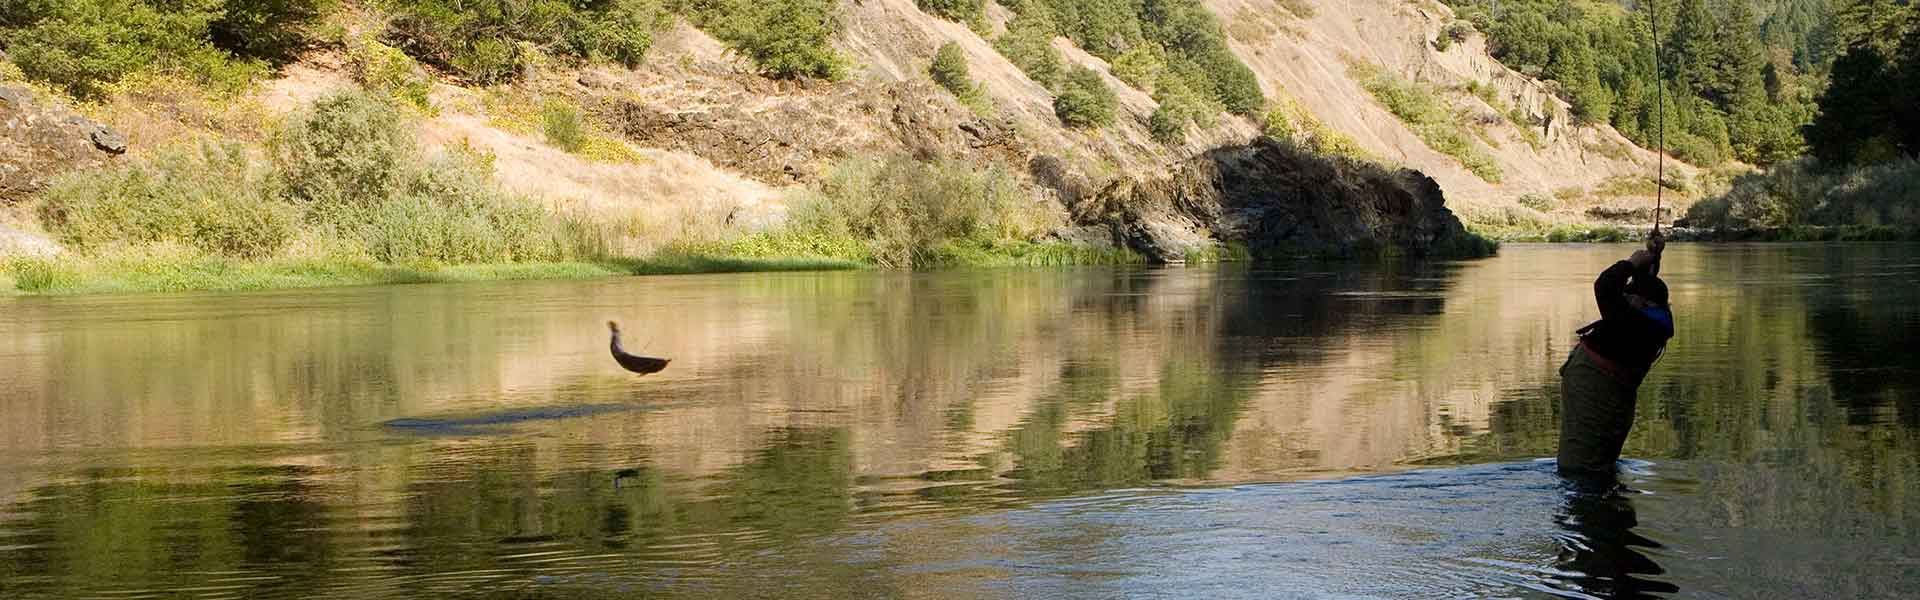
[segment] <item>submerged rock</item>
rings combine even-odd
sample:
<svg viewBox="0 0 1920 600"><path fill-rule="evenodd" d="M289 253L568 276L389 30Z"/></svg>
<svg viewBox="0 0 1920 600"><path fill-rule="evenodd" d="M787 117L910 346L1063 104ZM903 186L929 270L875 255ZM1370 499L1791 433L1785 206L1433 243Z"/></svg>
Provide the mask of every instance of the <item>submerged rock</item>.
<svg viewBox="0 0 1920 600"><path fill-rule="evenodd" d="M122 135L59 104L38 98L35 93L25 87L0 85L0 204L14 203L43 189L52 178L68 171L100 164L126 151L128 142Z"/></svg>
<svg viewBox="0 0 1920 600"><path fill-rule="evenodd" d="M1466 232L1458 218L1444 206L1444 196L1434 179L1411 169L1390 169L1376 164L1312 153L1289 143L1263 138L1246 145L1217 148L1172 166L1168 173L1114 183L1071 207L1077 225L1104 227L1114 244L1131 248L1158 262L1180 262L1190 253L1224 243L1244 244L1256 258L1319 255L1405 254L1419 256L1485 255L1490 249L1488 243Z"/></svg>

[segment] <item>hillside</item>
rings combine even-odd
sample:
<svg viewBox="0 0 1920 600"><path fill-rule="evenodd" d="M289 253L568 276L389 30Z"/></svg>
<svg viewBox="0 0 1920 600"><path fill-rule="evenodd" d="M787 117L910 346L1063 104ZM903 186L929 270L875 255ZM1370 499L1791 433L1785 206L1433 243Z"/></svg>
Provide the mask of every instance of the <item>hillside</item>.
<svg viewBox="0 0 1920 600"><path fill-rule="evenodd" d="M633 72L600 68L570 89L589 105L612 103L610 122L639 112L654 119L627 129L628 139L641 147L664 148L710 161L723 173L777 187L810 182L837 158L876 152L922 151L929 144L941 155L988 157L1018 165L1040 156L1060 158L1095 188L1116 178L1147 173L1222 144L1247 141L1263 130L1258 120L1227 115L1175 146L1154 141L1146 123L1157 105L1151 96L1112 76L1112 67L1060 37L1052 42L1069 61L1097 70L1119 94L1121 117L1112 126L1091 132L1064 127L1053 111L1052 95L967 26L925 14L909 0L841 2L844 28L834 42L861 70L843 82L780 85L753 74L752 64L727 54L722 44L682 22L660 37L645 64ZM1470 215L1516 207L1522 196L1582 198L1563 218L1578 218L1587 205L1634 206L1644 199L1655 156L1606 127L1576 126L1567 106L1542 83L1505 68L1487 54L1485 38L1477 35L1442 52L1432 43L1452 20L1450 10L1438 4L1393 1L1315 2L1312 17L1296 16L1277 1L1211 1L1205 6L1222 19L1235 53L1252 68L1268 98L1287 98L1335 132L1350 137L1367 157L1424 172L1439 182L1451 206ZM1474 174L1453 157L1434 150L1364 88L1352 64L1371 64L1432 89L1504 172L1497 184ZM941 43L958 43L976 80L995 111L978 117L928 80L925 67ZM1003 32L1010 12L990 3L989 15ZM730 136L702 140L702 131L729 130ZM1693 174L1688 166L1670 163L1683 179Z"/></svg>
<svg viewBox="0 0 1920 600"><path fill-rule="evenodd" d="M314 39L233 96L173 82L178 78L125 76L120 83L60 89L61 81L30 81L46 103L69 103L131 142L110 164L142 161L192 140L220 140L271 150L275 128L305 118L316 101L356 88L397 99L423 156L470 153L506 193L535 200L560 216L593 222L593 255L639 256L694 247L760 256L794 254L794 238L869 238L887 227L905 228L907 250L820 251L817 242L799 251L890 264L950 260L953 251L912 249L986 235L1012 241L1046 238L1079 223L1074 204L1106 187L1156 175L1205 152L1274 134L1310 149L1425 173L1471 228L1536 228L1603 217L1643 219L1654 157L1605 126L1579 125L1548 85L1512 71L1489 56L1485 38L1460 25L1447 7L1431 1L1212 0L1187 6L1218 21L1187 26L1221 35L1228 58L1198 54L1191 64L1172 46L1082 49L1067 35L1052 35L1045 48L1007 55L1045 2L988 3L970 25L930 15L910 0L832 2L829 78L774 75L754 49L700 9L663 10L634 60L584 62L521 45L512 68L483 73L418 52L387 2L340 4L306 28ZM795 201L845 207L877 189L931 178L958 190L987 190L987 212L939 224L844 221L817 234L762 236L788 223ZM0 241L45 250L48 237L74 245L16 196L0 218ZM1111 89L1112 116L1092 124L1068 124L1057 100L1089 85ZM1251 106L1224 87L1234 68L1182 82L1181 66L1235 60L1244 65L1260 95ZM944 45L961 57L969 90L942 89L927 68ZM1058 54L1062 76L1032 77L1035 52ZM1171 25L1143 22L1149 34L1193 37ZM1131 60L1157 54L1147 78ZM1678 180L1689 180L1693 169L1675 164ZM895 158L910 159L918 167L892 169ZM1083 66L1098 83L1073 78ZM466 258L422 256L443 264ZM332 246L308 240L291 247ZM552 256L583 256L563 248Z"/></svg>

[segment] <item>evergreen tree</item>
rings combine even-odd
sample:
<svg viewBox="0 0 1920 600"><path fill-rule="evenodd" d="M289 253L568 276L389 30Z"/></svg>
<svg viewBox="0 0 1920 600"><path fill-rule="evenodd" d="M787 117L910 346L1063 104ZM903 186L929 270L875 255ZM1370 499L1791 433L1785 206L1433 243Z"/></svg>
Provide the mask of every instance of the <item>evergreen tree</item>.
<svg viewBox="0 0 1920 600"><path fill-rule="evenodd" d="M1819 99L1820 113L1803 131L1810 150L1818 158L1831 164L1848 164L1857 158L1866 142L1884 128L1891 115L1887 114L1888 83L1885 58L1868 43L1860 43L1849 48L1832 65L1829 86Z"/></svg>
<svg viewBox="0 0 1920 600"><path fill-rule="evenodd" d="M1665 43L1665 76L1674 83L1674 91L1693 96L1707 95L1719 87L1717 65L1721 52L1715 45L1714 31L1717 21L1707 9L1705 0L1681 0L1673 29L1662 32L1668 34Z"/></svg>
<svg viewBox="0 0 1920 600"><path fill-rule="evenodd" d="M1912 3L1910 7L1907 31L1899 48L1896 61L1893 66L1894 92L1891 110L1894 122L1899 130L1896 139L1901 151L1910 156L1920 156L1920 3Z"/></svg>
<svg viewBox="0 0 1920 600"><path fill-rule="evenodd" d="M1895 50L1907 23L1910 11L1902 6L1908 0L1835 0L1835 14L1833 19L1834 43L1847 50L1858 44L1864 44L1885 56L1891 55Z"/></svg>
<svg viewBox="0 0 1920 600"><path fill-rule="evenodd" d="M1760 106L1764 99L1763 69L1765 65L1765 54L1760 45L1760 37L1754 14L1747 4L1748 0L1733 0L1722 2L1723 8L1719 14L1719 26L1713 35L1715 83L1708 96L1724 111L1736 106Z"/></svg>

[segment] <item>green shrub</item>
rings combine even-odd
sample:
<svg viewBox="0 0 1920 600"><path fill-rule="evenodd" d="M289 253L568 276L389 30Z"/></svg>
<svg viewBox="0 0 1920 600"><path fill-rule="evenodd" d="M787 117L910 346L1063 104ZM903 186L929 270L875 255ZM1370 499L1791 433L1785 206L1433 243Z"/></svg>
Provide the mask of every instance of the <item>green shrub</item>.
<svg viewBox="0 0 1920 600"><path fill-rule="evenodd" d="M1768 172L1739 175L1725 194L1693 204L1685 218L1695 227L1738 230L1854 226L1920 228L1920 209L1910 199L1920 197L1920 160L1904 159L1872 166L1834 169L1810 158L1777 164Z"/></svg>
<svg viewBox="0 0 1920 600"><path fill-rule="evenodd" d="M1040 35L1024 29L1043 30L1049 39L1056 32L1066 35L1081 47L1116 66L1116 76L1144 89L1159 82L1145 79L1156 62L1164 65L1163 71L1190 77L1190 88L1209 98L1210 104L1243 115L1257 115L1266 103L1254 73L1232 53L1218 19L1197 0L1162 0L1150 2L1132 2L1125 0L1023 0L1013 7L1020 15L1009 27L1009 38L1018 33L1027 47L1016 49L1027 55L1038 49L1031 39ZM1011 41L1001 51L1026 71L1024 59L1010 51ZM1034 22L1030 27L1014 27L1028 19Z"/></svg>
<svg viewBox="0 0 1920 600"><path fill-rule="evenodd" d="M1268 110L1263 120L1263 134L1272 138L1285 141L1295 141L1299 133L1293 122L1293 118L1288 109L1280 106L1276 106Z"/></svg>
<svg viewBox="0 0 1920 600"><path fill-rule="evenodd" d="M844 74L845 62L831 46L831 38L839 27L836 2L832 0L683 0L685 9L695 24L734 50L750 58L769 76L786 79L805 77L835 79Z"/></svg>
<svg viewBox="0 0 1920 600"><path fill-rule="evenodd" d="M1213 84L1212 88L1214 99L1229 112L1245 116L1257 115L1265 107L1266 99L1258 84L1258 79L1251 69L1237 59L1223 44L1202 59L1200 72L1206 74Z"/></svg>
<svg viewBox="0 0 1920 600"><path fill-rule="evenodd" d="M1518 200L1519 205L1538 211L1545 212L1551 212L1555 205L1555 201L1552 197L1541 194L1533 193L1522 195Z"/></svg>
<svg viewBox="0 0 1920 600"><path fill-rule="evenodd" d="M460 146L430 158L421 155L410 130L393 106L357 93L323 97L272 137L270 165L239 145L164 150L149 158L60 178L43 196L38 212L46 229L75 251L94 257L127 255L132 261L108 266L120 271L162 269L168 272L137 273L141 287L205 287L219 279L231 260L259 261L287 259L297 237L302 257L322 252L328 257L438 269L443 264L552 261L604 251L608 244L584 244L577 227L530 200L503 191L493 182L490 158ZM26 275L24 286L49 279L28 268L9 269Z"/></svg>
<svg viewBox="0 0 1920 600"><path fill-rule="evenodd" d="M542 112L543 131L549 143L570 153L579 153L584 147L588 137L580 110L569 102L558 100L550 100L544 106Z"/></svg>
<svg viewBox="0 0 1920 600"><path fill-rule="evenodd" d="M1018 67L1032 80L1051 90L1060 84L1065 68L1065 60L1051 42L1055 35L1054 26L1044 9L1034 8L1020 14L1008 24L1008 31L993 42L996 50Z"/></svg>
<svg viewBox="0 0 1920 600"><path fill-rule="evenodd" d="M14 289L27 292L41 292L59 289L71 286L78 282L82 276L74 266L73 258L29 256L12 256L0 261L0 271L11 277Z"/></svg>
<svg viewBox="0 0 1920 600"><path fill-rule="evenodd" d="M1156 46L1143 44L1117 56L1112 62L1112 71L1115 77L1138 89L1151 92L1155 91L1159 80L1167 68L1164 53Z"/></svg>
<svg viewBox="0 0 1920 600"><path fill-rule="evenodd" d="M1117 96L1096 71L1082 67L1075 67L1068 70L1055 99L1054 106L1057 117L1068 127L1104 127L1114 122L1118 101Z"/></svg>
<svg viewBox="0 0 1920 600"><path fill-rule="evenodd" d="M357 231L371 256L379 261L396 264L442 263L447 264L545 261L567 257L561 243L559 220L531 201L503 193L492 184L489 173L472 157L454 153L433 161L412 175L400 193L367 210L365 217L333 223L340 229Z"/></svg>
<svg viewBox="0 0 1920 600"><path fill-rule="evenodd" d="M1154 140L1167 144L1176 144L1184 142L1185 138L1187 121L1171 107L1163 104L1157 108L1150 116L1148 122L1148 130Z"/></svg>
<svg viewBox="0 0 1920 600"><path fill-rule="evenodd" d="M413 135L393 105L360 93L341 93L322 98L274 135L269 145L275 165L286 188L287 197L310 210L329 211L344 207L367 206L388 196L412 167L418 152Z"/></svg>
<svg viewBox="0 0 1920 600"><path fill-rule="evenodd" d="M1328 126L1291 97L1282 94L1275 99L1274 104L1265 117L1265 132L1268 136L1297 143L1315 153L1339 156L1358 161L1377 162L1376 158L1360 146L1356 140Z"/></svg>
<svg viewBox="0 0 1920 600"><path fill-rule="evenodd" d="M653 31L667 23L667 15L655 0L605 0L575 3L568 0L382 0L392 18L387 34L393 44L419 60L455 71L468 80L484 84L515 80L533 61L535 52L584 60L607 60L630 66L638 65L651 44Z"/></svg>
<svg viewBox="0 0 1920 600"><path fill-rule="evenodd" d="M1590 242L1597 243L1615 243L1631 240L1632 236L1625 230L1619 227L1610 225L1594 226L1563 224L1550 229L1545 236L1546 241L1556 243Z"/></svg>
<svg viewBox="0 0 1920 600"><path fill-rule="evenodd" d="M963 99L976 93L975 84L972 80L964 53L957 43L948 42L938 49L929 68L929 74L935 82Z"/></svg>
<svg viewBox="0 0 1920 600"><path fill-rule="evenodd" d="M222 14L209 24L208 36L213 45L239 56L256 57L278 62L290 61L298 51L310 45L309 29L316 25L324 15L333 9L336 0L224 0Z"/></svg>
<svg viewBox="0 0 1920 600"><path fill-rule="evenodd" d="M256 163L242 146L210 144L196 148L168 148L144 160L124 163L104 170L76 172L59 178L43 193L39 211L43 225L68 247L85 253L118 244L180 243L205 252L241 258L266 258L286 246L296 234L297 210L279 200L266 166Z"/></svg>
<svg viewBox="0 0 1920 600"><path fill-rule="evenodd" d="M1456 20L1444 27L1435 42L1435 47L1442 52L1446 51L1454 44L1467 41L1475 30L1471 23L1466 21Z"/></svg>
<svg viewBox="0 0 1920 600"><path fill-rule="evenodd" d="M985 0L915 0L917 6L924 12L979 29L981 25L985 23Z"/></svg>
<svg viewBox="0 0 1920 600"><path fill-rule="evenodd" d="M1035 200L1014 174L996 166L981 170L959 162L925 162L898 156L884 161L852 160L833 169L814 192L794 203L786 239L823 240L867 240L867 253L875 263L892 268L936 263L941 246L958 241L1032 240L1060 224L1059 216ZM809 255L846 256L844 249L829 253L808 251Z"/></svg>
<svg viewBox="0 0 1920 600"><path fill-rule="evenodd" d="M28 78L56 86L80 98L99 98L108 86L138 71L152 71L184 76L222 92L236 92L266 73L265 63L244 53L236 56L212 43L209 30L221 19L227 3L221 0L13 0L0 4L0 41L11 59ZM246 49L254 37L222 37ZM258 0L232 0L235 6L249 6ZM279 35L271 27L264 34Z"/></svg>
<svg viewBox="0 0 1920 600"><path fill-rule="evenodd" d="M346 51L349 70L354 79L369 91L393 97L423 110L430 110L431 79L414 60L403 52L369 37L348 40Z"/></svg>
<svg viewBox="0 0 1920 600"><path fill-rule="evenodd" d="M1197 124L1203 127L1211 126L1215 121L1214 116L1220 112L1220 108L1206 97L1193 92L1180 77L1162 77L1162 84L1154 95L1159 106L1149 119L1149 132L1157 141L1170 144L1181 143L1184 139L1189 124Z"/></svg>

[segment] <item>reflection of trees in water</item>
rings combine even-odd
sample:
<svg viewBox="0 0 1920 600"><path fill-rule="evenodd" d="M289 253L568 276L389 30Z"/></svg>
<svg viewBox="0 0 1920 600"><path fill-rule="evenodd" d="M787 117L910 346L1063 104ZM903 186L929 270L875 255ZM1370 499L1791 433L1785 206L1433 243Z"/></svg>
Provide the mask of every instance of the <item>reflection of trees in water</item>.
<svg viewBox="0 0 1920 600"><path fill-rule="evenodd" d="M974 387L1044 368L1050 385L1011 433L1011 472L1029 488L1061 492L1144 480L1205 478L1215 467L1245 402L1265 367L1322 360L1315 341L1341 334L1371 315L1432 311L1431 300L1380 299L1327 302L1327 293L1395 290L1405 275L1385 272L1307 276L1276 291L1231 269L1217 277L1193 272L1122 272L1072 277L1062 284L988 278L985 282L904 277L830 292L831 301L872 302L866 311L820 310L821 303L792 304L785 318L808 326L778 348L788 354L849 356L879 375L865 387L828 393L864 417L822 427L774 426L733 466L690 483L627 433L597 443L540 443L482 438L352 453L339 462L356 473L344 483L311 468L134 472L77 484L43 484L15 511L25 519L7 530L35 532L41 542L0 551L0 571L10 583L32 573L58 573L67 579L45 585L59 595L120 586L175 586L219 571L270 573L313 590L363 585L370 595L421 592L453 585L429 574L489 572L502 580L530 577L550 569L515 557L549 551L629 556L627 565L600 567L645 578L651 549L703 538L710 547L789 548L841 527L856 509L862 461L885 462L888 442L915 452L937 444L981 409ZM518 336L473 336L469 328L510 327L511 314L468 320L446 332L392 332L410 315L450 307L442 297L393 310L392 322L357 323L344 309L263 337L244 335L248 323L200 322L160 344L178 350L167 371L243 354L255 358L225 367L236 373L271 373L270 391L248 392L222 380L171 390L187 398L266 399L319 415L312 421L348 437L372 415L390 414L398 386L436 386L450 390L494 389ZM72 379L116 354L96 351L114 333L90 330L63 338L73 363L49 379ZM793 378L769 389L739 382L738 395L807 391L806 370L769 369L762 378ZM579 401L618 400L589 378L561 382L552 393ZM146 389L141 373L106 371L100 389L76 397ZM791 550L809 568L847 570L835 551ZM433 356L452 342L476 339L495 345L462 347L454 359ZM915 489L922 498L961 502L970 495L939 497L951 485ZM630 419L596 419L600 426L635 427ZM354 575L328 569L368 567L379 566ZM768 353L739 365L769 364ZM333 505L344 496L367 504ZM371 559L357 548L382 547ZM640 424L669 425L649 415ZM1254 343L1279 337L1293 344Z"/></svg>
<svg viewBox="0 0 1920 600"><path fill-rule="evenodd" d="M10 598L75 597L83 591L137 586L159 591L204 584L209 575L247 570L275 576L254 586L259 593L298 593L322 582L338 550L326 520L327 508L305 478L314 474L307 469L287 466L199 469L89 469L73 474L68 480L39 486L9 512L16 515L5 523L10 536L0 548L0 579Z"/></svg>
<svg viewBox="0 0 1920 600"><path fill-rule="evenodd" d="M1129 395L1117 380L1139 376L1140 365L1118 362L1110 348L1092 346L1071 357L1053 391L1034 402L1034 411L1012 432L1009 445L1016 463L1011 475L1026 489L1061 492L1159 480L1194 480L1209 477L1221 463L1223 451L1250 399L1262 389L1264 380L1275 367L1306 368L1337 358L1326 346L1382 316L1419 316L1439 314L1448 280L1432 276L1451 268L1440 264L1384 264L1337 273L1223 270L1198 289L1180 290L1201 300L1168 308L1141 301L1163 294L1149 288L1111 296L1109 304L1081 307L1102 313L1107 322L1130 321L1148 313L1159 326L1151 389ZM1081 408L1113 404L1110 414L1089 428L1068 432Z"/></svg>
<svg viewBox="0 0 1920 600"><path fill-rule="evenodd" d="M896 509L899 494L954 507L1001 500L1000 476L1029 496L1210 476L1235 459L1227 451L1272 388L1309 385L1272 376L1277 370L1341 377L1325 365L1360 347L1384 354L1379 378L1418 381L1414 387L1357 386L1320 401L1354 413L1411 407L1444 424L1404 435L1438 438L1479 462L1551 455L1556 433L1557 367L1573 325L1591 315L1587 300L1521 277L1530 267L1510 261L1327 273L1148 271L757 279L739 295L764 298L689 306L677 325L695 331L719 315L740 316L736 328L707 330L706 360L682 361L702 378L657 386L663 411L551 424L537 437L418 442L348 455L333 466L74 473L34 487L3 529L21 534L0 546L0 578L72 593L111 584L180 585L220 570L282 574L282 586L324 587L352 579L482 570L521 580L553 569L517 556L550 551L617 558L594 568L643 580L673 568L777 549L800 567L887 589L842 548L809 548L809 541L847 527L859 511ZM1768 273L1798 268L1776 253L1697 253L1699 285L1679 285L1681 340L1646 387L1630 456L1713 459L1717 467L1696 474L1699 493L1728 501L1657 508L1661 523L1694 522L1789 532L1851 532L1875 541L1870 556L1920 555L1920 548L1885 542L1894 531L1920 541L1920 448L1910 416L1915 378L1880 378L1860 367L1912 366L1914 290L1858 279L1810 289L1789 279L1715 287L1705 273ZM212 434L209 443L272 439L290 425L294 439L353 440L373 420L413 414L422 398L503 397L531 372L536 403L634 401L633 387L528 357L605 345L595 314L579 336L564 332L569 317L462 308L471 297L395 298L380 318L360 317L364 306L324 308L293 322L258 315L200 322L156 338L154 364L119 370L127 335L151 337L169 326L79 327L54 337L59 350L36 385L52 434L138 442L139 424ZM360 559L365 546L380 547L377 569L358 576L327 571ZM165 372L208 372L217 376L156 386ZM1462 389L1497 397L1483 407L1461 401ZM84 402L124 393L134 400L93 406ZM466 309L474 314L443 320L420 315ZM583 311L638 310L624 304Z"/></svg>
<svg viewBox="0 0 1920 600"><path fill-rule="evenodd" d="M1824 366L1828 370L1835 400L1847 409L1850 425L1869 425L1893 416L1906 428L1920 427L1920 350L1914 346L1920 339L1920 287L1912 284L1920 275L1920 265L1912 265L1911 251L1902 246L1863 245L1821 248L1819 259L1834 276L1830 284L1808 290L1810 308L1808 324Z"/></svg>
<svg viewBox="0 0 1920 600"><path fill-rule="evenodd" d="M554 572L553 566L528 557L577 558L603 576L665 589L690 584L671 577L672 570L694 570L717 559L722 547L761 549L802 547L798 560L816 568L852 570L836 552L804 549L805 537L838 529L854 508L848 431L841 429L771 431L768 444L699 493L673 490L662 472L643 463L632 469L582 468L547 471L537 465L547 451L568 454L568 464L592 464L613 458L605 447L585 445L545 448L533 443L443 447L413 458L396 514L367 514L324 503L343 490L330 487L325 471L294 467L92 470L77 474L74 481L43 485L10 511L8 544L0 548L0 576L11 598L70 597L130 588L161 590L204 585L223 574L246 573L256 578L239 584L246 595L307 596L323 593L368 597L493 588ZM660 545L688 548L680 554L648 549ZM611 553L639 553L593 564Z"/></svg>

